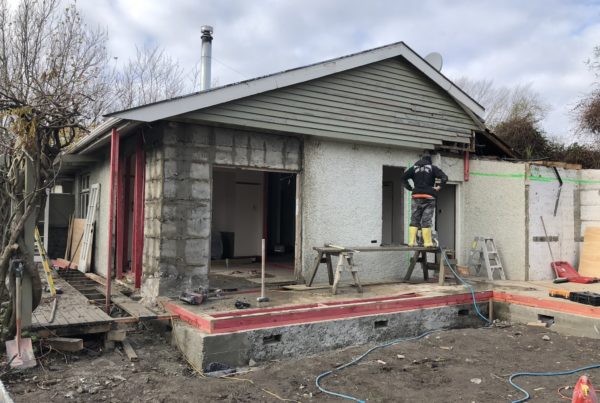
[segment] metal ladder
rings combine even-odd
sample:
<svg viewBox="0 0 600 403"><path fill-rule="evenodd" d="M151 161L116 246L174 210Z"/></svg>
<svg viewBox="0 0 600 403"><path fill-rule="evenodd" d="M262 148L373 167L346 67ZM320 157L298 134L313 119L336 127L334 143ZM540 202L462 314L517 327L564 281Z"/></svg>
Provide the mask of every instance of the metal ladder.
<svg viewBox="0 0 600 403"><path fill-rule="evenodd" d="M478 275L482 266L485 267L487 274L489 280L494 280L494 274L497 273L502 281L506 279L505 273L500 258L500 256L494 242L493 238L475 237L472 245L468 262L468 266L470 270L474 270Z"/></svg>

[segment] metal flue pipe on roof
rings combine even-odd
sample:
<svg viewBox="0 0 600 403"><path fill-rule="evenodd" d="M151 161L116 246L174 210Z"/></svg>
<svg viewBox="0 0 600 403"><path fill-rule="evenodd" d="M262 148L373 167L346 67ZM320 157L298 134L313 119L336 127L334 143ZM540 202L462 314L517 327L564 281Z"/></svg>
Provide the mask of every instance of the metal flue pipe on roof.
<svg viewBox="0 0 600 403"><path fill-rule="evenodd" d="M211 64L213 32L213 27L206 25L201 27L202 36L201 37L202 43L201 54L200 91L208 90L211 85Z"/></svg>

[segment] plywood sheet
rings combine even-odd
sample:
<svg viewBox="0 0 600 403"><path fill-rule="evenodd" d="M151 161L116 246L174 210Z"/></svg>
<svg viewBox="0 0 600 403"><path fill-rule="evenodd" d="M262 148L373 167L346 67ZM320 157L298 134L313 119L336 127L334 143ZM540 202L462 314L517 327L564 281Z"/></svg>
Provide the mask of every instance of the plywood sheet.
<svg viewBox="0 0 600 403"><path fill-rule="evenodd" d="M587 227L584 236L584 241L580 257L579 273L583 276L596 277L600 277L600 227Z"/></svg>
<svg viewBox="0 0 600 403"><path fill-rule="evenodd" d="M70 255L71 255L69 260L73 262L78 263L80 258L80 252L82 244L82 239L85 227L86 219L74 219L72 226L73 227L72 231L71 242Z"/></svg>

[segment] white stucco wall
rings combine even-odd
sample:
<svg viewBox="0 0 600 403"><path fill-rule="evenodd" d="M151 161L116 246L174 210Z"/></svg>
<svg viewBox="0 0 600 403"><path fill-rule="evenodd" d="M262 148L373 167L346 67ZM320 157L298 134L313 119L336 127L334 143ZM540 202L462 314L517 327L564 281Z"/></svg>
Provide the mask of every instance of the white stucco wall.
<svg viewBox="0 0 600 403"><path fill-rule="evenodd" d="M600 170L582 170L580 173L580 191L581 211L580 215L581 221L581 230L580 235L584 236L586 226L593 226L600 227Z"/></svg>
<svg viewBox="0 0 600 403"><path fill-rule="evenodd" d="M466 264L473 239L477 236L492 237L498 249L508 279L517 280L524 280L526 275L526 229L525 164L487 160L470 160L470 180L464 183L462 195L463 210L462 223L462 246L459 251L459 262Z"/></svg>
<svg viewBox="0 0 600 403"><path fill-rule="evenodd" d="M382 184L383 166L409 167L419 158L420 152L396 148L377 147L319 140L308 138L305 143L303 186L303 223L302 227L303 251L302 261L303 275L306 276L316 255L312 248L329 243L348 246L369 246L374 239L379 246L382 236ZM355 261L359 265L361 281L368 282L398 280L403 276L408 265L409 253L405 252L375 253L361 253L355 256ZM461 182L463 173L462 158L441 159L434 158L434 164L439 164L447 173L451 181ZM405 202L404 227L406 233L410 218L409 205ZM326 271L322 264L315 282L326 282ZM423 274L420 270L414 270L414 279ZM405 200L409 194L405 191Z"/></svg>
<svg viewBox="0 0 600 403"><path fill-rule="evenodd" d="M529 239L529 280L552 280L555 276L550 265L552 258L548 248L548 243L544 241L535 241L533 237L545 237L541 216L543 218L547 233L549 237L558 237L558 241L551 241L550 245L555 261L566 261L577 268L579 245L575 238L576 234L575 226L578 219L579 211L577 204L577 199L579 171L557 168L563 182L558 206L555 217L554 211L558 193L559 183L553 168L531 165L529 177L529 206L528 211Z"/></svg>

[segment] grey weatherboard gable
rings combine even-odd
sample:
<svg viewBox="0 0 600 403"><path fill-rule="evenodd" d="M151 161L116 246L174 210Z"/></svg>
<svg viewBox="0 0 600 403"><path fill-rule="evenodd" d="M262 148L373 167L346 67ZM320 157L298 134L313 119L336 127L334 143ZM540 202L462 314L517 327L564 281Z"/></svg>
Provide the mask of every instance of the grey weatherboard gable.
<svg viewBox="0 0 600 403"><path fill-rule="evenodd" d="M96 130L75 146L76 150L90 149L106 143L108 129L119 126L126 131L144 122L167 120L247 128L254 130L310 135L346 141L380 145L431 149L443 145L468 144L475 130L480 131L485 129L483 122L484 108L475 101L403 42L397 43L257 78L112 113L106 125Z"/></svg>

